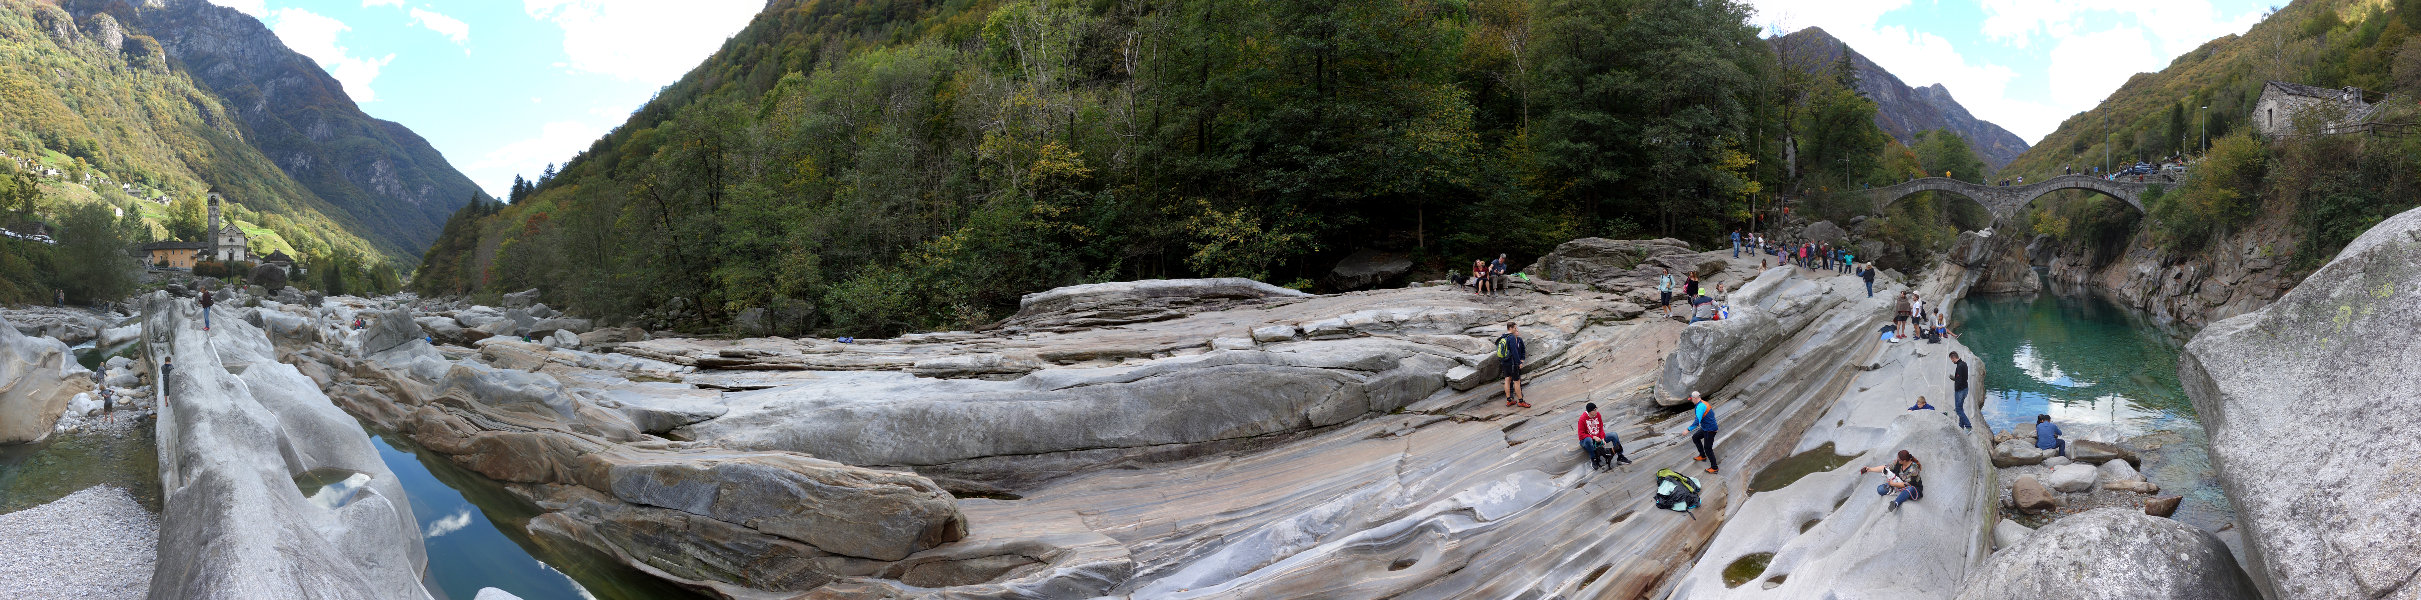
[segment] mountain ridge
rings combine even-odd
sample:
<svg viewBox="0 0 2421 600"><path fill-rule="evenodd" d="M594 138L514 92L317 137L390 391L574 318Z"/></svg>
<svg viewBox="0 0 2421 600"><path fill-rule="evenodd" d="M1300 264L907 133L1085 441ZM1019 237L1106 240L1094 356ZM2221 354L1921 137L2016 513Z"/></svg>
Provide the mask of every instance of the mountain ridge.
<svg viewBox="0 0 2421 600"><path fill-rule="evenodd" d="M1921 87L1910 87L1897 76L1818 27L1808 27L1769 40L1785 63L1809 70L1830 69L1846 51L1856 75L1858 90L1877 103L1876 125L1904 145L1915 146L1917 134L1938 129L1949 129L1966 139L1977 156L1996 171L2014 160L2030 148L2026 141L1997 124L1978 118L1955 100L1945 86L1938 83Z"/></svg>

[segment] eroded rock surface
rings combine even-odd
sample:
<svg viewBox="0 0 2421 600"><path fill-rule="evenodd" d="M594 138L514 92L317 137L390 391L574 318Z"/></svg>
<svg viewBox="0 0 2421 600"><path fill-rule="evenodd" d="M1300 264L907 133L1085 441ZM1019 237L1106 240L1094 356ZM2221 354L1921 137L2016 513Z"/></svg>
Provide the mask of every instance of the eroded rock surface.
<svg viewBox="0 0 2421 600"><path fill-rule="evenodd" d="M1993 556L1956 597L1960 600L2028 600L2054 598L2088 600L2254 600L2262 597L2219 540L2193 526L2123 508L2101 508L2064 518L2029 534Z"/></svg>
<svg viewBox="0 0 2421 600"><path fill-rule="evenodd" d="M2421 555L2421 450L2415 449L2421 414L2412 407L2421 396L2421 377L2412 376L2421 356L2414 333L2421 327L2421 209L2394 216L2354 240L2335 258L2268 307L2211 324L2186 345L2180 361L2180 378L2209 434L2213 467L2243 522L2247 566L2272 599L2412 597L2421 590L2414 558Z"/></svg>
<svg viewBox="0 0 2421 600"><path fill-rule="evenodd" d="M23 335L7 318L0 318L0 445L37 442L47 438L63 412L75 397L92 389L88 371L76 362L67 345L56 339Z"/></svg>
<svg viewBox="0 0 2421 600"><path fill-rule="evenodd" d="M199 306L160 292L150 296L144 317L149 357L175 357L175 367L160 385L164 397L157 422L163 495L159 564L150 586L152 598L312 598L429 599L420 582L427 561L409 501L357 422L333 405L316 383L280 359L267 334L239 318L216 319L210 332L199 330Z"/></svg>

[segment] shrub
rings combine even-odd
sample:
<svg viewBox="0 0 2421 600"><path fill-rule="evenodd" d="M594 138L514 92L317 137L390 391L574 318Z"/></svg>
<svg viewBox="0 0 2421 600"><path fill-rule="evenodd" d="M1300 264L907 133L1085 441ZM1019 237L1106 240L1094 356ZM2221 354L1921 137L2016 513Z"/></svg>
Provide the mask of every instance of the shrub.
<svg viewBox="0 0 2421 600"><path fill-rule="evenodd" d="M2268 151L2260 142L2245 134L2224 137L2214 143L2210 152L2194 169L2187 181L2176 190L2159 194L2147 202L2157 242L2166 248L2189 251L2200 249L2212 239L2254 219L2261 204L2259 189L2267 169Z"/></svg>
<svg viewBox="0 0 2421 600"><path fill-rule="evenodd" d="M194 276L215 278L227 276L229 272L227 263L218 261L195 261L191 271Z"/></svg>

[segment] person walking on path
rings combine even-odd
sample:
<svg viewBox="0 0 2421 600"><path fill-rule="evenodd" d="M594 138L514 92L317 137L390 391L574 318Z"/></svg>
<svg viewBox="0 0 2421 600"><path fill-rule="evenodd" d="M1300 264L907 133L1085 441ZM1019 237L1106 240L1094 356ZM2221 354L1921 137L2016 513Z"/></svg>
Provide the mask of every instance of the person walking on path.
<svg viewBox="0 0 2421 600"><path fill-rule="evenodd" d="M1660 293L1660 305L1664 311L1664 316L1668 318L1672 316L1671 300L1674 283L1674 279L1669 267L1664 269L1658 280L1657 288Z"/></svg>
<svg viewBox="0 0 2421 600"><path fill-rule="evenodd" d="M1590 458L1594 469L1601 470L1608 470L1620 465L1630 465L1632 461L1625 456L1619 438L1605 429L1602 417L1594 403L1588 403L1578 421L1578 433L1581 445Z"/></svg>
<svg viewBox="0 0 2421 600"><path fill-rule="evenodd" d="M1968 366L1962 359L1959 353L1955 352L1948 353L1953 369L1950 378L1953 386L1954 412L1958 416L1960 427L1964 430L1971 430L1971 424L1964 410L1964 401L1969 392L1969 376Z"/></svg>
<svg viewBox="0 0 2421 600"><path fill-rule="evenodd" d="M1507 406L1517 406L1521 408L1530 408L1522 393L1522 363L1526 356L1526 345L1519 335L1515 324L1507 323L1506 332L1496 340L1496 355L1500 362L1500 370L1503 375Z"/></svg>
<svg viewBox="0 0 2421 600"><path fill-rule="evenodd" d="M2060 437L2062 433L2061 429L2055 424L2051 423L2048 414L2038 414L2036 429L2037 433L2036 448L2043 450L2055 450L2058 456L2067 456L2065 449L2067 445L2066 441Z"/></svg>
<svg viewBox="0 0 2421 600"><path fill-rule="evenodd" d="M1887 475L1886 482L1877 488L1878 494L1885 496L1897 496L1892 500L1888 510L1896 511L1903 502L1922 498L1921 463L1908 451L1903 449L1898 451L1894 464L1861 468L1860 473L1880 472Z"/></svg>
<svg viewBox="0 0 2421 600"><path fill-rule="evenodd" d="M1738 258L1741 249L1742 235L1739 229L1735 228L1730 235L1732 250L1732 258Z"/></svg>
<svg viewBox="0 0 2421 600"><path fill-rule="evenodd" d="M1693 421L1687 427L1692 433L1691 439L1700 454L1696 459L1708 462L1709 466L1705 471L1710 474L1719 473L1719 462L1714 449L1717 432L1717 422L1710 403L1701 396L1699 392L1693 391L1689 398L1695 402Z"/></svg>
<svg viewBox="0 0 2421 600"><path fill-rule="evenodd" d="M204 316L204 322L203 331L209 331L211 314L214 303L214 297L211 291L205 287L202 291L199 298L199 305L203 308Z"/></svg>
<svg viewBox="0 0 2421 600"><path fill-rule="evenodd" d="M168 397L170 378L174 370L173 357L162 357L157 385L159 390L161 403L155 406L163 406Z"/></svg>

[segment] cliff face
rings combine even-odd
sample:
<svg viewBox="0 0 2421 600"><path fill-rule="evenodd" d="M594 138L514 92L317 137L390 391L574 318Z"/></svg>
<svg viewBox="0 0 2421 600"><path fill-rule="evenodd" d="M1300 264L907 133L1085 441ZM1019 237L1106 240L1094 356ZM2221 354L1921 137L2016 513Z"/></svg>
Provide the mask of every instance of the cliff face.
<svg viewBox="0 0 2421 600"><path fill-rule="evenodd" d="M2037 261L2046 261L2049 281L2060 286L2087 286L2103 290L2121 304L2149 312L2162 319L2196 327L2263 308L2300 281L2303 274L2288 272L2290 257L2280 253L2297 245L2289 215L2281 211L2268 212L2241 231L2212 241L2207 248L2194 252L2161 251L2151 242L2149 230L2136 232L2123 252L2105 264L2096 264L2092 251L2081 244L2034 244Z"/></svg>
<svg viewBox="0 0 2421 600"><path fill-rule="evenodd" d="M1811 27L1768 41L1800 68L1828 69L1846 52L1858 79L1856 89L1877 103L1876 124L1902 144L1913 145L1915 133L1947 128L1965 138L1979 158L1996 171L2030 148L2022 138L1993 123L1976 118L1957 102L1941 84L1912 89L1899 78L1819 28Z"/></svg>
<svg viewBox="0 0 2421 600"><path fill-rule="evenodd" d="M427 142L404 126L367 116L314 61L284 46L261 22L237 11L201 0L157 0L138 10L111 9L158 39L167 56L181 63L184 71L224 100L249 132L246 139L291 177L340 211L360 233L416 257L435 239L447 217L480 191ZM81 2L92 10L103 10L99 2Z"/></svg>

